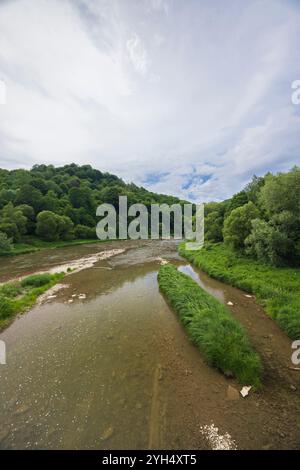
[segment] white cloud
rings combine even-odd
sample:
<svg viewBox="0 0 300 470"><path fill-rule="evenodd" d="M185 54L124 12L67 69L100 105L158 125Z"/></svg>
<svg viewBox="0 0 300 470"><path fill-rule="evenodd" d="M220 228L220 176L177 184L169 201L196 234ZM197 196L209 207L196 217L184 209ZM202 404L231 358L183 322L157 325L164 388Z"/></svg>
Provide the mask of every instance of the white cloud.
<svg viewBox="0 0 300 470"><path fill-rule="evenodd" d="M142 42L137 34L133 34L130 39L126 42L126 47L128 52L129 58L133 66L138 73L144 76L147 72L150 64L147 52Z"/></svg>
<svg viewBox="0 0 300 470"><path fill-rule="evenodd" d="M299 147L299 122L300 108L291 103L291 83L300 77L299 53L300 25L300 11L296 4L276 0L263 2L253 0L246 5L230 0L222 10L218 2L169 0L94 0L18 0L0 4L0 79L6 83L8 101L0 109L0 166L13 167L41 162L60 164L71 162L89 163L102 170L110 171L160 192L177 194L184 198L209 199L227 197L241 188L253 173L284 169L300 162ZM156 181L146 180L149 174L165 175Z"/></svg>

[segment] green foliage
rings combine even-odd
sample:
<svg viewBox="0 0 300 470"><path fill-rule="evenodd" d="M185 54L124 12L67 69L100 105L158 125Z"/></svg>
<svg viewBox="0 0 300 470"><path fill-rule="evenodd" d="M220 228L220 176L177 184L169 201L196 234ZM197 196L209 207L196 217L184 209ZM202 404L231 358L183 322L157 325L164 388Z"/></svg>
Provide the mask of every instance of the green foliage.
<svg viewBox="0 0 300 470"><path fill-rule="evenodd" d="M74 230L75 238L82 239L91 239L96 238L96 232L95 228L87 227L89 226L81 225L80 224L76 226Z"/></svg>
<svg viewBox="0 0 300 470"><path fill-rule="evenodd" d="M300 269L290 268L277 268L266 265L252 259L239 255L223 244L210 245L198 251L185 251L184 244L180 246L180 254L185 257L196 266L202 269L211 276L223 282L227 283L254 294L264 307L267 313L279 323L281 327L292 339L300 339Z"/></svg>
<svg viewBox="0 0 300 470"><path fill-rule="evenodd" d="M215 212L211 212L206 216L205 221L205 239L214 242L219 242L223 240L223 225L224 219L222 215L217 211L213 211Z"/></svg>
<svg viewBox="0 0 300 470"><path fill-rule="evenodd" d="M262 205L270 217L283 211L290 211L297 219L300 215L300 168L296 167L287 173L280 173L276 175L269 174L265 178L265 185L262 187L259 198Z"/></svg>
<svg viewBox="0 0 300 470"><path fill-rule="evenodd" d="M287 235L286 227L281 230L279 228L274 222L268 222L258 219L254 219L252 222L252 230L250 235L245 239L246 253L256 257L258 261L275 266L283 266L289 264L296 264L297 260L297 256L295 256L296 247L294 241ZM280 220L284 220L284 212L278 215Z"/></svg>
<svg viewBox="0 0 300 470"><path fill-rule="evenodd" d="M250 183L248 183L245 189L248 201L252 201L253 203L257 204L261 190L265 183L265 178L263 177L258 177L254 175Z"/></svg>
<svg viewBox="0 0 300 470"><path fill-rule="evenodd" d="M233 196L228 202L227 200L226 209L226 215L229 215L233 210L238 208L248 203L248 197L246 191L240 191L240 192L234 195Z"/></svg>
<svg viewBox="0 0 300 470"><path fill-rule="evenodd" d="M205 236L207 241L217 243L222 241L222 234L226 244L238 252L244 252L262 262L275 266L297 266L300 262L300 171L299 167L295 167L287 173L279 173L275 175L269 173L263 177L254 176L244 190L236 194L230 199L221 203L211 202L205 205Z"/></svg>
<svg viewBox="0 0 300 470"><path fill-rule="evenodd" d="M21 281L15 281L0 285L0 330L7 326L9 324L16 314L24 312L27 309L33 306L38 296L40 295L54 285L64 277L64 273L52 274L45 274L28 276Z"/></svg>
<svg viewBox="0 0 300 470"><path fill-rule="evenodd" d="M38 274L29 276L25 278L21 281L21 286L24 287L31 286L35 287L39 287L49 283L50 282L52 277L51 274L45 273L41 274Z"/></svg>
<svg viewBox="0 0 300 470"><path fill-rule="evenodd" d="M232 210L228 217L225 218L223 233L224 237L224 242L230 246L237 250L244 250L244 245L245 239L249 236L252 228L251 221L259 216L259 212L255 205L251 201L242 206Z"/></svg>
<svg viewBox="0 0 300 470"><path fill-rule="evenodd" d="M61 239L66 240L74 238L73 227L74 225L70 218L66 216L60 216L50 211L43 211L38 214L37 219L37 223L36 234L43 239L49 241L53 241Z"/></svg>
<svg viewBox="0 0 300 470"><path fill-rule="evenodd" d="M13 247L11 239L8 238L6 233L0 232L0 253L7 252L9 252Z"/></svg>
<svg viewBox="0 0 300 470"><path fill-rule="evenodd" d="M72 240L76 236L82 238L95 238L95 228L98 221L96 214L96 207L102 203L113 203L118 210L118 198L120 194L128 197L128 204L138 202L149 206L153 203L184 203L177 198L170 196L155 194L133 184L126 184L117 176L94 169L89 165L79 166L72 164L56 168L52 165L36 165L29 171L21 169L9 171L0 169L0 231L4 233L15 242L24 244L26 237L35 234L43 240L50 242L65 241Z"/></svg>
<svg viewBox="0 0 300 470"><path fill-rule="evenodd" d="M159 271L158 278L160 289L166 296L171 305L175 310L190 336L209 364L218 368L224 372L231 371L240 383L252 385L257 388L261 385L261 365L259 357L252 349L244 330L232 316L228 309L212 296L204 291L197 283L188 276L178 271L175 266L169 264L161 267Z"/></svg>

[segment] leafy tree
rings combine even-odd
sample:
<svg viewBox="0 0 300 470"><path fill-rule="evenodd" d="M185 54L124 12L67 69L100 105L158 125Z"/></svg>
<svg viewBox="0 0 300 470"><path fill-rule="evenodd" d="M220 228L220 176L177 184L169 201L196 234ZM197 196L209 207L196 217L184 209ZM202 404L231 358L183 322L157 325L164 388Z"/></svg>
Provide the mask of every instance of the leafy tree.
<svg viewBox="0 0 300 470"><path fill-rule="evenodd" d="M299 217L300 211L300 167L295 167L287 173L280 173L276 175L269 174L265 179L265 184L262 188L260 194L260 200L269 217L282 211L289 211L297 217Z"/></svg>
<svg viewBox="0 0 300 470"><path fill-rule="evenodd" d="M69 197L70 201L74 208L83 208L89 211L93 208L93 203L90 189L83 187L72 187L69 192Z"/></svg>
<svg viewBox="0 0 300 470"><path fill-rule="evenodd" d="M246 204L247 204L248 200L247 194L246 191L240 191L240 192L236 194L228 201L227 202L226 209L226 213L227 215L231 213L233 210Z"/></svg>
<svg viewBox="0 0 300 470"><path fill-rule="evenodd" d="M59 226L58 222L57 215L50 211L43 211L38 214L37 219L36 234L43 239L49 241L53 241L58 240L59 236Z"/></svg>
<svg viewBox="0 0 300 470"><path fill-rule="evenodd" d="M90 227L83 225L78 224L74 229L75 237L81 239L91 239L96 238L96 230Z"/></svg>
<svg viewBox="0 0 300 470"><path fill-rule="evenodd" d="M11 223L6 221L1 221L0 226L0 231L6 234L7 237L12 240L18 242L20 238L20 233L19 235L18 229L15 223Z"/></svg>
<svg viewBox="0 0 300 470"><path fill-rule="evenodd" d="M40 211L42 204L43 197L41 191L35 188L31 185L30 184L26 184L22 186L21 187L16 197L15 201L16 205L20 205L24 204L29 205L33 207L36 214Z"/></svg>
<svg viewBox="0 0 300 470"><path fill-rule="evenodd" d="M223 223L224 219L222 215L217 211L213 211L215 212L210 212L205 219L205 238L210 241L213 242L221 242L223 239Z"/></svg>
<svg viewBox="0 0 300 470"><path fill-rule="evenodd" d="M225 220L224 225L223 234L225 243L229 245L233 248L239 250L243 250L245 247L244 243L246 238L250 235L251 229L252 228L251 221L259 216L259 212L255 205L251 202L244 205L233 210Z"/></svg>
<svg viewBox="0 0 300 470"><path fill-rule="evenodd" d="M247 195L248 201L252 201L253 203L257 204L260 192L265 183L265 178L263 177L258 177L254 175L250 183L248 183L245 189L245 191Z"/></svg>
<svg viewBox="0 0 300 470"><path fill-rule="evenodd" d="M31 206L24 204L23 205L17 206L16 209L21 211L24 216L25 216L27 220L26 225L26 233L31 234L33 234L35 230L35 219L36 221L34 210Z"/></svg>
<svg viewBox="0 0 300 470"><path fill-rule="evenodd" d="M294 250L294 243L285 232L280 231L277 227L266 221L258 219L254 219L252 222L252 230L250 235L245 239L246 251L247 253L257 258L259 261L276 266L284 266L293 258Z"/></svg>
<svg viewBox="0 0 300 470"><path fill-rule="evenodd" d="M0 253L10 251L13 247L12 240L7 237L6 233L2 232L0 232Z"/></svg>
<svg viewBox="0 0 300 470"><path fill-rule="evenodd" d="M11 238L16 242L20 240L21 236L25 234L27 229L27 218L23 214L21 210L17 208L15 208L11 201L4 206L0 213L1 217L1 222L0 224L2 232L6 233L7 236Z"/></svg>
<svg viewBox="0 0 300 470"><path fill-rule="evenodd" d="M74 238L74 230L73 232L74 225L72 221L69 217L65 216L58 216L57 214L58 231L58 235L60 239L65 240L70 240Z"/></svg>
<svg viewBox="0 0 300 470"><path fill-rule="evenodd" d="M15 198L15 191L10 189L2 189L0 192L0 209L10 202L13 202Z"/></svg>

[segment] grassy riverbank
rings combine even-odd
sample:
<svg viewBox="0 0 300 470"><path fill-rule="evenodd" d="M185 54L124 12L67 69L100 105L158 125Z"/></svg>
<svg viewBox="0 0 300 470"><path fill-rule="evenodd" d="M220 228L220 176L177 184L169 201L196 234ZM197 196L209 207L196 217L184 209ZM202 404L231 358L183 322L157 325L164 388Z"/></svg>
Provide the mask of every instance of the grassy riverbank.
<svg viewBox="0 0 300 470"><path fill-rule="evenodd" d="M282 329L293 339L300 339L300 268L277 268L265 265L245 256L240 256L222 244L208 245L201 250L197 251L186 251L183 243L179 249L180 254L214 278L242 289L255 295L268 314L277 321Z"/></svg>
<svg viewBox="0 0 300 470"><path fill-rule="evenodd" d="M160 268L158 278L160 290L166 297L178 315L194 343L199 349L209 364L218 368L224 372L231 371L240 383L251 385L257 388L261 385L261 365L259 357L252 349L244 330L232 316L228 309L212 296L204 291L197 283L188 276L178 271L175 266L168 264Z"/></svg>
<svg viewBox="0 0 300 470"><path fill-rule="evenodd" d="M66 241L61 241L63 240L57 241L49 242L41 240L37 238L29 238L31 239L25 240L21 243L15 243L13 248L9 251L3 252L0 253L0 256L14 256L16 255L30 253L38 251L42 249L53 248L59 248L78 245L98 243L105 242L105 240L93 239L78 239Z"/></svg>
<svg viewBox="0 0 300 470"><path fill-rule="evenodd" d="M10 282L0 285L0 330L4 329L12 320L17 314L22 313L29 308L33 306L39 296L55 284L64 277L64 273L50 274L46 273L44 274L32 275L22 279L23 280Z"/></svg>

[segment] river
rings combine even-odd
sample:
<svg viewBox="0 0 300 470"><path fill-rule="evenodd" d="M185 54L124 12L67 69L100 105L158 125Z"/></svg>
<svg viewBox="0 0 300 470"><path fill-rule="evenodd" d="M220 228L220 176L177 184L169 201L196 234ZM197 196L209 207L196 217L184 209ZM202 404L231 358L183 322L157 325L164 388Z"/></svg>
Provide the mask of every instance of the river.
<svg viewBox="0 0 300 470"><path fill-rule="evenodd" d="M0 259L0 281L55 267L79 258L91 256L100 251L119 249L124 251L107 259L97 261L93 266L68 275L63 280L64 288L51 297L16 319L0 336L6 342L8 364L0 366L0 449L139 449L300 448L300 436L299 373L289 370L290 342L273 321L268 318L252 298L247 298L243 292L211 279L200 271L194 269L178 256L176 243L172 241L127 241L43 250L41 252ZM184 330L158 289L157 274L162 259L167 260L194 277L199 284L224 303L233 302L232 312L244 325L264 362L264 389L258 393L251 393L246 399L232 400L228 397L228 385L240 390L240 386L205 363L197 349L191 344Z"/></svg>

